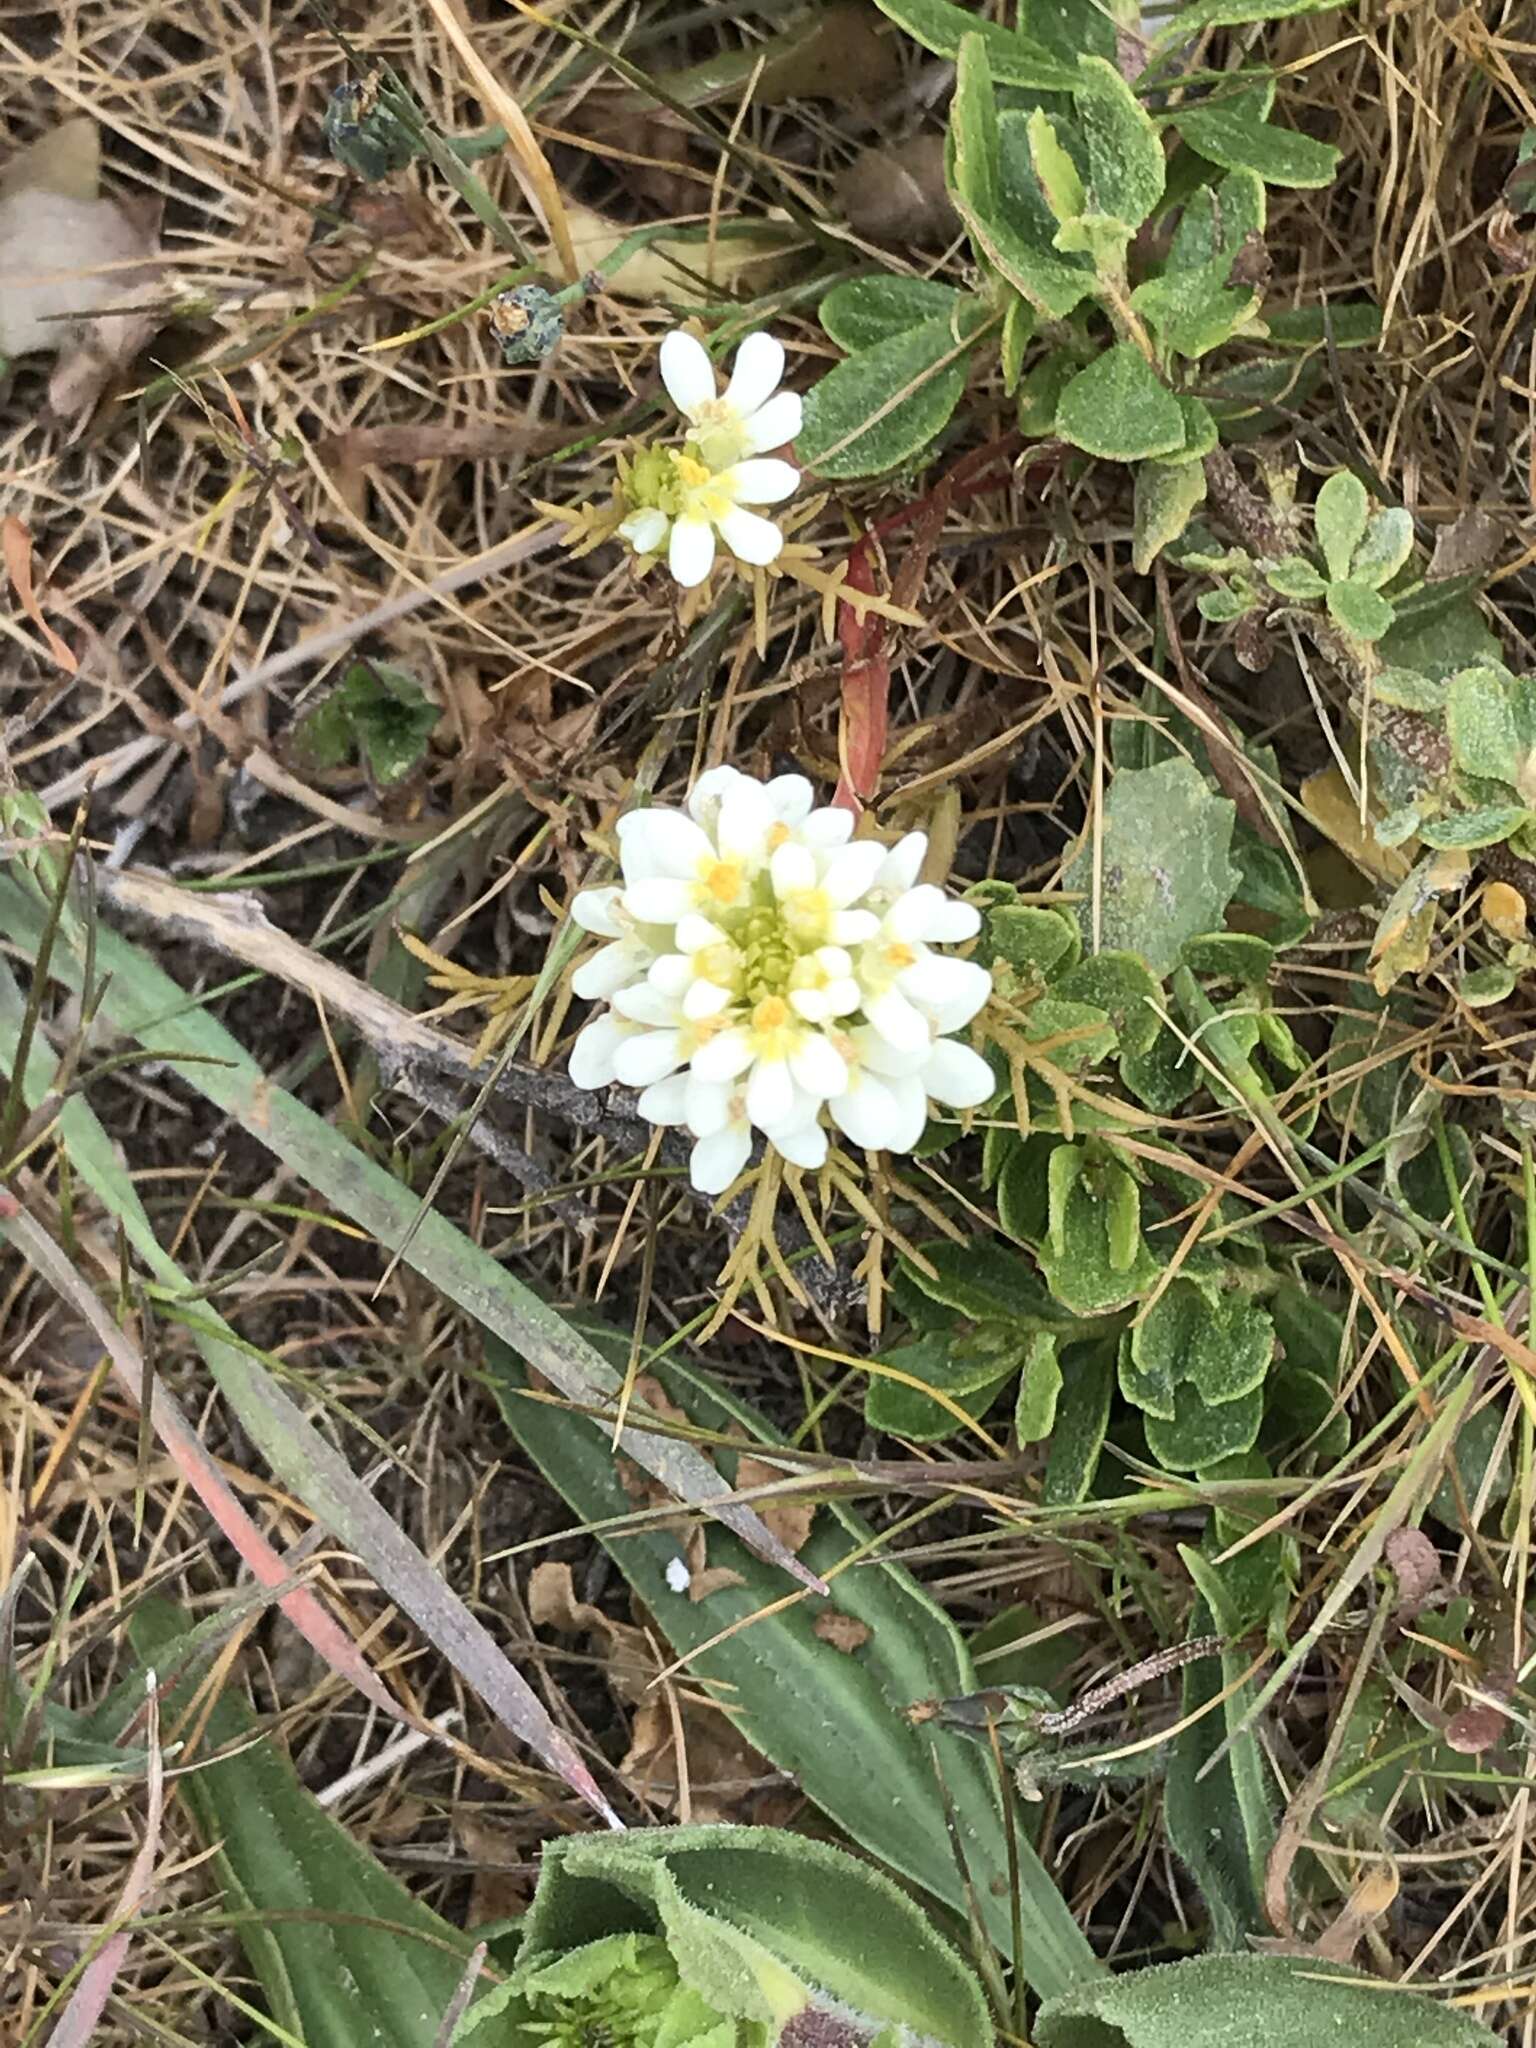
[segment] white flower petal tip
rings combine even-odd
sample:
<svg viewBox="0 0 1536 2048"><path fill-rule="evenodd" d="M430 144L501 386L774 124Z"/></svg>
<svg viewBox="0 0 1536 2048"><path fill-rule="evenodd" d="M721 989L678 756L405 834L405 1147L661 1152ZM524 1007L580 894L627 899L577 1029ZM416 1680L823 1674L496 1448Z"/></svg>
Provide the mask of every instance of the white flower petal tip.
<svg viewBox="0 0 1536 2048"><path fill-rule="evenodd" d="M848 813L815 806L811 785L795 774L764 782L724 766L701 777L683 810L656 807L627 813L618 824L623 885L579 893L572 920L605 942L577 970L572 986L609 1006L577 1036L569 1059L572 1076L584 1088L620 1083L639 1091L639 1114L657 1125L685 1127L691 1136L690 1179L701 1195L726 1193L750 1162L759 1135L786 1166L814 1172L826 1162L830 1128L861 1149L903 1154L918 1146L933 1104L948 1112L976 1109L997 1092L994 1071L979 1053L949 1035L971 1021L992 992L989 972L940 948L975 937L980 921L974 907L917 878L927 845L920 833L891 846L851 838Z"/></svg>

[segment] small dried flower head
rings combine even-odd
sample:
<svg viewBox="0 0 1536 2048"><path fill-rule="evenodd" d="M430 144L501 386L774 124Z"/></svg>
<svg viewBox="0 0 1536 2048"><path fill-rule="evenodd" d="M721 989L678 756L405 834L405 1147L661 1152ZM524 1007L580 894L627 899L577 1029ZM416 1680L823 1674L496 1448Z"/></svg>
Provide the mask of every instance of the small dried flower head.
<svg viewBox="0 0 1536 2048"><path fill-rule="evenodd" d="M852 818L840 808L815 808L811 784L794 774L762 783L729 767L702 776L683 811L658 808L630 812L619 823L623 884L578 894L571 913L579 925L607 941L572 978L575 993L609 1003L574 1042L569 1071L580 1086L596 1088L617 1080L639 1089L641 1114L661 1125L685 1125L694 1138L690 1176L700 1192L721 1193L746 1165L756 1130L790 1163L815 1169L828 1155L827 1119L858 1147L909 1153L922 1137L932 1099L954 1108L975 1107L997 1086L988 1062L952 1035L971 1022L992 990L986 969L935 949L976 936L980 920L975 908L918 879L927 838L912 832L891 849L876 841L851 842Z"/></svg>
<svg viewBox="0 0 1536 2048"><path fill-rule="evenodd" d="M418 152L413 136L382 99L376 73L359 80L349 80L337 86L330 96L323 123L323 137L333 158L354 175L371 184L408 165Z"/></svg>
<svg viewBox="0 0 1536 2048"><path fill-rule="evenodd" d="M564 331L564 311L557 298L544 287L526 283L501 292L490 302L488 322L501 350L503 363L508 367L527 366L547 358L559 344Z"/></svg>

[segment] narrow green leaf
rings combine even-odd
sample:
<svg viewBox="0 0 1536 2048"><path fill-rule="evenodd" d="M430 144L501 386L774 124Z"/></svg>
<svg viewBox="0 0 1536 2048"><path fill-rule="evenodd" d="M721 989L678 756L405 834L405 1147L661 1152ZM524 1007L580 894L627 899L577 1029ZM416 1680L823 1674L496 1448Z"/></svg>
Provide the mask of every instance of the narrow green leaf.
<svg viewBox="0 0 1536 2048"><path fill-rule="evenodd" d="M1051 212L1060 224L1073 220L1085 211L1085 191L1074 160L1062 144L1054 122L1042 109L1036 109L1028 115L1028 131L1032 166Z"/></svg>
<svg viewBox="0 0 1536 2048"><path fill-rule="evenodd" d="M1047 1506L1075 1505L1086 1498L1093 1484L1106 1435L1114 1384L1116 1344L1113 1339L1098 1344L1073 1346L1062 1359L1063 1382L1052 1433L1043 1490Z"/></svg>
<svg viewBox="0 0 1536 2048"><path fill-rule="evenodd" d="M935 318L955 315L962 295L952 287L927 280L891 275L854 279L834 287L821 301L817 313L826 334L848 354L854 354Z"/></svg>
<svg viewBox="0 0 1536 2048"><path fill-rule="evenodd" d="M1504 842L1523 826L1531 822L1536 813L1520 805L1493 805L1420 822L1416 831L1424 844L1442 850L1452 849L1475 850Z"/></svg>
<svg viewBox="0 0 1536 2048"><path fill-rule="evenodd" d="M1034 333L1036 324L1034 311L1022 297L1012 293L1008 299L1001 342L1001 371L1005 396L1012 396L1019 386L1025 350Z"/></svg>
<svg viewBox="0 0 1536 2048"><path fill-rule="evenodd" d="M1205 29L1222 26L1239 26L1257 22L1265 23L1336 9L1341 0L1188 0L1188 4L1178 8L1168 24L1155 39L1154 49L1186 40Z"/></svg>
<svg viewBox="0 0 1536 2048"><path fill-rule="evenodd" d="M1225 1680L1222 1659L1203 1658L1187 1666L1183 1676L1180 1731L1175 1739L1165 1787L1164 1824L1171 1847L1193 1876L1210 1917L1212 1945L1221 1950L1247 1953L1249 1935L1263 1931L1262 1893L1245 1827L1245 1809L1234 1780L1234 1749L1215 1761L1227 1738L1228 1720L1217 1700ZM1208 1605L1199 1599L1190 1620L1189 1633L1194 1638L1216 1627ZM1257 1746L1251 1731L1236 1740L1252 1748ZM1244 1757L1244 1771L1252 1769L1252 1759Z"/></svg>
<svg viewBox="0 0 1536 2048"><path fill-rule="evenodd" d="M1329 579L1340 583L1349 576L1355 551L1365 534L1370 514L1370 504L1364 485L1350 471L1339 471L1327 478L1319 490L1314 509L1314 521L1317 541L1326 561Z"/></svg>
<svg viewBox="0 0 1536 2048"><path fill-rule="evenodd" d="M996 212L985 216L960 200L956 200L974 242L1002 275L1041 315L1054 320L1064 319L1095 288L1095 274L1091 262L1083 256L1064 254L1056 247L1057 225L1034 170L1029 137L1029 116L1020 110L1007 110L998 116L999 198Z"/></svg>
<svg viewBox="0 0 1536 2048"><path fill-rule="evenodd" d="M1106 459L1133 461L1168 453L1184 446L1184 420L1176 400L1132 342L1117 343L1075 377L1062 393L1056 409L1056 431L1074 446Z"/></svg>
<svg viewBox="0 0 1536 2048"><path fill-rule="evenodd" d="M1021 1371L1016 1399L1014 1420L1016 1441L1021 1445L1045 1440L1052 1434L1064 1375L1057 1354L1057 1337L1052 1333L1038 1332L1031 1337Z"/></svg>
<svg viewBox="0 0 1536 2048"><path fill-rule="evenodd" d="M1048 54L1039 43L1026 36L997 26L949 0L876 0L882 12L921 45L941 57L956 59L965 36L978 33L985 41L991 74L996 83L1048 91L1070 91L1077 81L1074 67Z"/></svg>
<svg viewBox="0 0 1536 2048"><path fill-rule="evenodd" d="M987 44L982 34L970 33L962 39L958 57L955 89L951 103L949 133L953 192L957 203L983 217L992 217L999 204L999 152L997 107L987 55Z"/></svg>
<svg viewBox="0 0 1536 2048"><path fill-rule="evenodd" d="M199 1760L175 1781L215 1862L228 1907L238 1909L237 1931L275 2019L312 2048L432 2048L468 1960L470 1941L414 1898L301 1786L282 1746L263 1731L235 1686L226 1683L203 1721ZM172 1604L153 1597L138 1604L128 1620L128 1633L142 1664L149 1665L184 1632L186 1621ZM196 1675L173 1687L166 1704L173 1715L191 1701ZM202 1760L220 1748L232 1752L215 1763Z"/></svg>
<svg viewBox="0 0 1536 2048"><path fill-rule="evenodd" d="M918 326L896 333L840 363L814 386L805 400L803 427L796 444L797 458L809 470L830 479L844 480L881 474L921 456L949 420L965 386L968 352L989 316L974 299Z"/></svg>
<svg viewBox="0 0 1536 2048"><path fill-rule="evenodd" d="M1000 1372L998 1359L960 1352L952 1334L934 1333L883 1352L875 1363L891 1367L926 1385L940 1390L972 1416L981 1416L1016 1366L1006 1359ZM865 1420L872 1429L917 1442L940 1441L956 1430L954 1412L909 1386L880 1374L871 1374L865 1399Z"/></svg>
<svg viewBox="0 0 1536 2048"><path fill-rule="evenodd" d="M832 1585L831 1603L782 1603L782 1581L724 1531L711 1534L710 1560L742 1577L697 1604L671 1590L665 1573L679 1552L676 1537L654 1526L628 1527L605 1541L615 1562L701 1684L721 1687L743 1736L787 1772L849 1836L892 1869L959 1910L964 1906L930 1748L933 1742L990 1937L1005 1954L1013 1945L1002 1821L989 1761L977 1746L950 1735L925 1738L905 1714L916 1700L965 1694L977 1682L952 1624L896 1561L839 1571L842 1560L868 1557L874 1534L847 1508L821 1506L801 1558ZM546 1403L524 1397L524 1370L502 1346L492 1345L489 1361L502 1411L511 1432L585 1523L632 1522L632 1506L602 1442ZM1069 1909L1026 1844L1021 1842L1026 1975L1043 1996L1081 1980L1099 1968ZM773 1447L776 1435L755 1411L675 1368L661 1367L667 1391L699 1426ZM866 1624L869 1638L849 1654L814 1632L818 1612L840 1612ZM593 1329L623 1359L628 1339Z"/></svg>

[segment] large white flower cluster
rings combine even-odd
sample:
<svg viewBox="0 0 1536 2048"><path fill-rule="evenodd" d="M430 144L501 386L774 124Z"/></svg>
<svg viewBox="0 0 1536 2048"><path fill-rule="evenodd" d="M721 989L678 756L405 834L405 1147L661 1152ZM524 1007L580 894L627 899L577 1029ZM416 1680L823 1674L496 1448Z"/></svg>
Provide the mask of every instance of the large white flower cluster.
<svg viewBox="0 0 1536 2048"><path fill-rule="evenodd" d="M655 1124L685 1125L694 1136L690 1179L702 1193L720 1194L747 1164L754 1128L795 1165L817 1168L828 1154L825 1115L858 1147L910 1152L923 1134L931 1099L954 1108L976 1107L997 1085L986 1060L952 1036L974 1018L990 995L991 976L976 964L933 950L977 934L976 909L917 879L928 842L913 832L893 846L851 839L853 819L841 808L815 808L811 784L795 774L765 782L719 767L697 781L684 812L660 807L629 812L618 823L623 884L579 893L571 910L578 925L608 941L573 976L574 991L610 1005L574 1041L569 1072L583 1088L619 1082L640 1089L640 1112Z"/></svg>
<svg viewBox="0 0 1536 2048"><path fill-rule="evenodd" d="M792 464L765 452L792 442L801 429L802 403L797 393L779 390L786 358L782 343L763 330L741 342L726 391L718 394L714 367L704 346L681 328L663 338L659 359L662 382L688 427L681 449L650 448L624 472L623 495L631 509L618 527L618 534L644 559L666 554L670 574L685 589L702 584L715 564L717 536L738 560L754 566L772 563L783 548L783 534L776 522L749 508L779 503L795 492L800 476Z"/></svg>

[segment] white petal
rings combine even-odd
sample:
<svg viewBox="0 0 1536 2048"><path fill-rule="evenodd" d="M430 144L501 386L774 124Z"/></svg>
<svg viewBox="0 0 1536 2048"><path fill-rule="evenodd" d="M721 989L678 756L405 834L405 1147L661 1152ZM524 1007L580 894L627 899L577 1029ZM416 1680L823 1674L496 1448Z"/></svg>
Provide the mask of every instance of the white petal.
<svg viewBox="0 0 1536 2048"><path fill-rule="evenodd" d="M803 843L816 849L827 850L842 846L850 839L854 825L853 813L839 807L827 806L812 811L798 829L797 836Z"/></svg>
<svg viewBox="0 0 1536 2048"><path fill-rule="evenodd" d="M665 954L656 959L648 969L646 978L651 987L670 999L674 1004L680 1003L695 979L691 962L681 952Z"/></svg>
<svg viewBox="0 0 1536 2048"><path fill-rule="evenodd" d="M733 782L738 779L740 772L732 766L722 765L705 771L694 784L687 799L687 809L694 819L707 829L712 823L719 802Z"/></svg>
<svg viewBox="0 0 1536 2048"><path fill-rule="evenodd" d="M942 1103L954 1108L971 1108L982 1104L997 1090L998 1082L988 1062L977 1052L953 1039L941 1038L934 1045L920 1077L928 1093Z"/></svg>
<svg viewBox="0 0 1536 2048"><path fill-rule="evenodd" d="M678 1023L678 1003L647 982L641 982L615 991L611 1002L617 1014L639 1024L658 1029L674 1029Z"/></svg>
<svg viewBox="0 0 1536 2048"><path fill-rule="evenodd" d="M783 1060L765 1060L760 1058L752 1069L746 1092L747 1113L752 1123L765 1130L788 1119L794 1103L794 1084L788 1062Z"/></svg>
<svg viewBox="0 0 1536 2048"><path fill-rule="evenodd" d="M866 1014L879 1035L897 1050L926 1051L931 1039L926 1019L897 988L890 988L873 998L866 1006Z"/></svg>
<svg viewBox="0 0 1536 2048"><path fill-rule="evenodd" d="M767 331L759 331L745 338L737 350L725 397L726 406L741 420L756 413L776 391L784 373L785 355L783 345Z"/></svg>
<svg viewBox="0 0 1536 2048"><path fill-rule="evenodd" d="M786 774L771 779L764 787L777 817L787 824L794 825L799 823L810 813L814 800L814 791L808 779L797 774Z"/></svg>
<svg viewBox="0 0 1536 2048"><path fill-rule="evenodd" d="M836 1124L855 1145L867 1150L886 1149L901 1129L901 1118L896 1099L885 1082L866 1073L855 1075L848 1090L828 1101L828 1109Z"/></svg>
<svg viewBox="0 0 1536 2048"><path fill-rule="evenodd" d="M682 1004L684 1017L693 1022L716 1015L730 1004L732 996L730 991L704 979L697 979L692 982L684 994Z"/></svg>
<svg viewBox="0 0 1536 2048"><path fill-rule="evenodd" d="M703 830L684 814L661 806L627 812L618 822L617 831L626 883L658 875L690 879L696 875L700 863L713 857L713 846Z"/></svg>
<svg viewBox="0 0 1536 2048"><path fill-rule="evenodd" d="M686 954L696 953L707 947L727 942L727 935L721 928L697 913L691 913L678 921L675 934L678 950Z"/></svg>
<svg viewBox="0 0 1536 2048"><path fill-rule="evenodd" d="M670 522L667 514L655 507L644 507L624 518L616 531L629 544L636 554L645 555L658 552L666 540Z"/></svg>
<svg viewBox="0 0 1536 2048"><path fill-rule="evenodd" d="M894 1047L871 1026L859 1026L850 1034L853 1044L853 1063L885 1079L901 1078L921 1073L931 1056L931 1045L905 1050Z"/></svg>
<svg viewBox="0 0 1536 2048"><path fill-rule="evenodd" d="M783 533L773 522L739 506L734 506L717 521L721 537L738 560L753 565L766 565L776 560L783 547ZM674 529L673 551L676 555L676 534L686 522L680 521Z"/></svg>
<svg viewBox="0 0 1536 2048"><path fill-rule="evenodd" d="M841 977L830 982L824 991L829 1005L828 1014L833 1017L845 1017L859 1008L862 998L857 982L850 977Z"/></svg>
<svg viewBox="0 0 1536 2048"><path fill-rule="evenodd" d="M745 1123L736 1123L697 1141L690 1156L690 1178L695 1190L717 1196L727 1189L746 1165L751 1149L750 1129Z"/></svg>
<svg viewBox="0 0 1536 2048"><path fill-rule="evenodd" d="M574 994L595 1000L609 997L646 971L647 957L633 942L621 941L603 946L574 972L571 984Z"/></svg>
<svg viewBox="0 0 1536 2048"><path fill-rule="evenodd" d="M716 1035L696 1051L691 1064L693 1073L703 1081L728 1082L741 1074L752 1063L753 1055L748 1032L738 1029L732 1029Z"/></svg>
<svg viewBox="0 0 1536 2048"><path fill-rule="evenodd" d="M774 850L770 863L770 872L775 895L781 899L799 891L815 888L817 879L817 864L811 850L793 841L787 841Z"/></svg>
<svg viewBox="0 0 1536 2048"><path fill-rule="evenodd" d="M792 1164L810 1170L818 1169L825 1161L828 1149L827 1133L819 1122L774 1130L770 1143Z"/></svg>
<svg viewBox="0 0 1536 2048"><path fill-rule="evenodd" d="M799 486L800 474L791 464L777 458L754 458L737 463L722 474L720 480L739 504L754 505L776 504L790 497Z"/></svg>
<svg viewBox="0 0 1536 2048"><path fill-rule="evenodd" d="M619 1045L633 1034L634 1028L618 1018L605 1014L592 1021L578 1034L572 1046L568 1062L568 1073L577 1086L584 1089L596 1089L608 1086L616 1077L614 1058Z"/></svg>
<svg viewBox="0 0 1536 2048"><path fill-rule="evenodd" d="M635 919L645 924L672 925L692 908L694 884L686 881L659 876L630 884L625 893L625 907Z"/></svg>
<svg viewBox="0 0 1536 2048"><path fill-rule="evenodd" d="M628 1086L642 1088L662 1079L676 1070L682 1063L681 1036L677 1030L642 1031L619 1046L614 1061L618 1079Z"/></svg>
<svg viewBox="0 0 1536 2048"><path fill-rule="evenodd" d="M990 972L976 963L930 955L918 967L902 971L897 983L905 994L918 1002L941 1034L948 1034L969 1023L989 999L992 986Z"/></svg>
<svg viewBox="0 0 1536 2048"><path fill-rule="evenodd" d="M909 832L890 849L877 877L877 886L898 893L911 889L917 881L927 850L927 835L922 832Z"/></svg>
<svg viewBox="0 0 1536 2048"><path fill-rule="evenodd" d="M848 1086L848 1071L846 1063L831 1042L820 1032L805 1034L800 1046L790 1055L789 1068L796 1084L814 1097L823 1099L841 1093Z"/></svg>
<svg viewBox="0 0 1536 2048"><path fill-rule="evenodd" d="M748 454L755 455L784 446L794 441L801 431L803 412L801 396L793 392L779 392L742 423Z"/></svg>
<svg viewBox="0 0 1536 2048"><path fill-rule="evenodd" d="M660 374L669 396L682 414L692 421L703 406L715 398L717 389L714 369L707 351L695 337L681 330L673 330L662 340L659 353Z"/></svg>
<svg viewBox="0 0 1536 2048"><path fill-rule="evenodd" d="M639 1097L637 1105L640 1115L649 1122L661 1125L676 1125L684 1122L686 1092L688 1076L682 1072L674 1074L644 1089Z"/></svg>
<svg viewBox="0 0 1536 2048"><path fill-rule="evenodd" d="M728 858L757 862L763 858L769 833L776 819L762 784L744 775L738 778L721 800L716 831L716 841L721 855Z"/></svg>
<svg viewBox="0 0 1536 2048"><path fill-rule="evenodd" d="M571 903L571 915L574 922L585 931L611 939L623 937L625 928L614 914L619 907L622 891L616 886L580 891Z"/></svg>
<svg viewBox="0 0 1536 2048"><path fill-rule="evenodd" d="M896 1126L893 1134L887 1141L887 1149L900 1153L911 1152L922 1138L927 1122L927 1098L922 1082L917 1076L892 1079L887 1082L896 1110Z"/></svg>
<svg viewBox="0 0 1536 2048"><path fill-rule="evenodd" d="M860 841L843 847L833 854L823 877L822 885L836 909L846 909L853 905L867 892L885 858L885 849L876 841Z"/></svg>
<svg viewBox="0 0 1536 2048"><path fill-rule="evenodd" d="M829 933L833 941L842 946L859 945L876 935L880 927L880 921L873 912L862 909L835 911L830 920Z"/></svg>
<svg viewBox="0 0 1536 2048"><path fill-rule="evenodd" d="M789 1004L801 1018L810 1023L821 1023L840 1013L834 1009L825 988L812 988L792 991L788 997Z"/></svg>
<svg viewBox="0 0 1536 2048"><path fill-rule="evenodd" d="M712 1082L701 1080L696 1071L690 1071L687 1077L686 1103L688 1127L696 1137L709 1137L737 1119L732 1108L733 1088L730 1082Z"/></svg>
<svg viewBox="0 0 1536 2048"><path fill-rule="evenodd" d="M693 588L705 581L713 566L715 555L714 532L707 522L680 517L673 525L669 543L669 569L675 581L683 588Z"/></svg>
<svg viewBox="0 0 1536 2048"><path fill-rule="evenodd" d="M891 905L886 918L887 928L899 939L910 942L950 943L972 938L980 929L980 916L974 906L950 897L932 884L923 884L908 890Z"/></svg>

